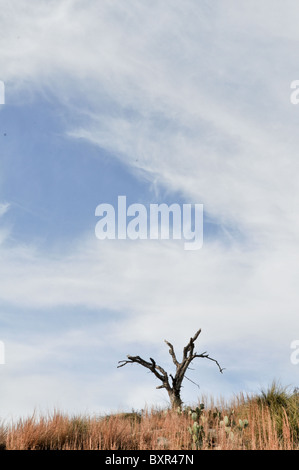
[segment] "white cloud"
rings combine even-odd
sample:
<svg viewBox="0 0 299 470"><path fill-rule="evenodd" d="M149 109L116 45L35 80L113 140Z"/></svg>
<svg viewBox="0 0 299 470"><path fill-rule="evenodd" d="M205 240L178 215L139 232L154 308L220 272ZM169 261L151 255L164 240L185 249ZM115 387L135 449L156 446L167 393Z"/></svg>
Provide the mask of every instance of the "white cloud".
<svg viewBox="0 0 299 470"><path fill-rule="evenodd" d="M72 412L107 412L119 408L136 408L152 403L164 405L167 398L166 392L154 390L157 383L140 368L116 370L117 361L125 358L127 354L139 354L146 357L151 356L168 369L172 367L163 339L167 339L174 344L179 356L184 345L197 328L203 328L197 347L199 353L206 350L227 369L222 376L213 364L198 361L190 377L201 384L200 392L188 383L183 392L184 399L190 402L200 393L227 395L238 392L241 386L246 390L246 384L264 385L275 377L285 377L287 383L293 383L294 366L290 364L290 343L296 335L298 297L295 283L297 264L288 251L282 250L273 257L272 253L243 251L239 248L224 248L218 243L206 243L201 251L191 255L180 246L156 243L105 242L87 240L66 254L54 257L28 250L2 251L1 256L5 269L0 270L1 301L16 308L23 325L34 315L36 324L45 326L35 332L31 319L21 339L19 328L17 337L12 341L3 337L7 346L5 372L5 394L2 401L5 413L29 414L36 408L43 410L57 408ZM52 315L61 309L56 331L46 331ZM70 317L63 308L81 306L80 320ZM88 309L98 312L98 316L89 321ZM142 393L136 400L136 389L141 380ZM113 312L118 314L117 322L113 317ZM116 393L121 384L122 394ZM90 375L85 376L87 367Z"/></svg>
<svg viewBox="0 0 299 470"><path fill-rule="evenodd" d="M94 2L75 2L34 2L25 6L19 1L13 1L11 5L21 13L12 15L2 25L4 36L2 66L8 80L22 87L27 83L33 89L50 89L57 98L75 108L78 102L82 108L77 110L76 119L82 114L79 127L70 130L69 135L85 138L109 150L134 168L147 171L149 178L203 202L210 214L224 222L236 225L257 239L276 233L288 239L298 230L296 213L298 160L296 151L298 140L294 124L294 115L289 102L289 86L295 72L293 61L298 34L295 19L298 6L292 1L289 9L277 2L267 2L261 7L255 2L246 7L248 14L245 21L243 8L233 1L225 8L218 2L209 7L191 1L185 2L183 9L180 2L152 2L144 5L132 0L126 3Z"/></svg>
<svg viewBox="0 0 299 470"><path fill-rule="evenodd" d="M0 203L0 217L1 217L9 210L10 206L10 204L8 203Z"/></svg>
<svg viewBox="0 0 299 470"><path fill-rule="evenodd" d="M121 341L132 341L138 337L140 341L159 342L169 335L178 341L187 339L194 329L202 327L213 341L229 342L240 341L248 335L267 342L274 337L279 340L280 336L293 334L297 316L296 307L298 298L295 281L298 261L292 255L291 247L278 249L275 253L270 249L259 251L245 250L240 247L225 247L220 243L207 242L201 250L191 254L172 242L143 241L139 243L127 241L100 241L87 239L69 253L54 257L37 252L5 249L1 254L5 269L0 269L1 300L13 306L35 309L41 317L46 310L62 307L81 306L85 308L120 312L121 321L116 325L114 333ZM269 321L273 327L268 328ZM281 325L281 315L284 319Z"/></svg>
<svg viewBox="0 0 299 470"><path fill-rule="evenodd" d="M30 1L12 0L2 6L0 68L14 99L29 100L38 91L48 92L74 114L66 133L73 138L81 138L107 149L137 172L142 171L153 184L181 192L193 202L204 203L205 210L227 230L238 229L246 241L235 240L231 243L205 241L201 252L188 254L174 244L144 243L99 243L94 239L83 239L62 255L54 256L26 247L1 248L2 263L0 268L1 300L19 308L23 306L41 310L40 315L60 306L81 305L87 308L123 312L123 320L116 325L115 336L124 343L136 340L157 343L165 337L181 344L198 326L207 332L206 345L228 347L226 360L240 371L252 368L253 349L257 348L264 356L256 358L256 367L262 367L274 353L273 373L289 366L287 350L297 328L298 226L298 109L289 105L290 82L298 78L294 58L297 54L299 5L295 2L255 1L242 5L235 1L209 3L169 1L142 3L136 0L123 1ZM245 344L242 356L237 357L240 344ZM9 208L2 205L0 216Z"/></svg>

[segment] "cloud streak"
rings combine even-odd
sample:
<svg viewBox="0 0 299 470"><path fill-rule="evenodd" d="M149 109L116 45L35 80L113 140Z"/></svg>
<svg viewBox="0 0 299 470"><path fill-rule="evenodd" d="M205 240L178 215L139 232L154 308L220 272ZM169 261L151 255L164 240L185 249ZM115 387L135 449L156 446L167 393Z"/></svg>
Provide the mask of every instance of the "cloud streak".
<svg viewBox="0 0 299 470"><path fill-rule="evenodd" d="M12 100L25 102L44 94L63 105L68 123L63 130L68 138L79 139L98 146L130 167L137 177L142 176L160 192L161 188L180 193L188 202L203 203L207 216L222 227L223 236L217 241L206 238L201 253L186 254L174 243L100 243L90 234L83 233L81 240L73 240L67 251L50 254L18 244L0 247L3 263L0 271L1 301L16 308L40 309L40 316L62 306L77 306L120 313L122 319L114 328L113 335L124 346L137 338L153 345L166 337L180 343L200 326L213 338L212 345L222 350L228 343L227 363L241 371L268 366L274 356L273 375L284 368L290 376L288 348L297 324L298 234L298 114L289 101L289 84L297 76L294 61L299 35L297 24L299 8L295 2L264 1L262 5L254 0L245 6L231 0L224 5L220 2L172 1L141 3L135 0L110 2L80 1L35 1L25 4L19 0L12 0L5 6L0 25L2 39L0 66ZM8 210L8 206L0 205L0 217ZM243 356L236 358L238 348L242 348ZM271 357L273 341L277 346Z"/></svg>

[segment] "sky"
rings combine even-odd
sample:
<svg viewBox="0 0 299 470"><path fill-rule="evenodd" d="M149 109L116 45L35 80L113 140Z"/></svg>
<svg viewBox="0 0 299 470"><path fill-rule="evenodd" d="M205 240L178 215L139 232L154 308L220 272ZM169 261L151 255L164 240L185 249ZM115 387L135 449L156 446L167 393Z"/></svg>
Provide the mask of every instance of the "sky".
<svg viewBox="0 0 299 470"><path fill-rule="evenodd" d="M196 402L200 396L230 397L241 392L256 393L276 380L290 387L298 386L299 366L291 363L291 343L299 339L298 305L299 301L298 243L299 231L299 108L290 101L292 81L298 80L299 4L294 0L236 1L122 0L0 0L0 80L5 84L5 104L0 104L0 337L5 346L5 364L0 364L0 417L4 420L57 410L71 414L95 414L168 405L168 396L154 376L137 364L117 369L118 362L130 354L153 358L171 373L173 367L164 338L172 343L179 358L183 347L199 328L203 330L196 343L198 353L206 351L225 368L222 375L212 362L198 359L187 376L200 387L185 379L182 398L187 405ZM95 235L96 207L104 202L115 206L120 195L125 195L129 204L204 204L204 243L200 250L186 251L178 240L99 240Z"/></svg>

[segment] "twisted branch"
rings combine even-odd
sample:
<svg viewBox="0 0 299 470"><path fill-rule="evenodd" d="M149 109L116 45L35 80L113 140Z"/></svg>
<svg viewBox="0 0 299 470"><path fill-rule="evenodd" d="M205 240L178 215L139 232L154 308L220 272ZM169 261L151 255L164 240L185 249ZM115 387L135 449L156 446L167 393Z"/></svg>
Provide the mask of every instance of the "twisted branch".
<svg viewBox="0 0 299 470"><path fill-rule="evenodd" d="M128 360L119 361L118 369L130 363L137 363L150 370L163 384L156 387L158 389L165 388L167 391L172 402L173 402L174 396L180 403L180 393L182 382L185 377L185 374L191 363L196 358L203 358L215 362L220 372L223 373L224 368L222 368L217 360L209 356L206 351L200 354L194 352L195 345L193 345L201 332L200 328L193 337L191 337L188 343L183 350L183 357L181 362L178 361L172 344L164 339L169 348L169 353L172 358L173 362L176 367L176 372L174 378L170 373L170 377L172 382L172 387L170 384L168 374L162 367L157 364L153 358L150 358L150 362L146 361L139 356L127 356ZM186 378L192 382L187 376Z"/></svg>

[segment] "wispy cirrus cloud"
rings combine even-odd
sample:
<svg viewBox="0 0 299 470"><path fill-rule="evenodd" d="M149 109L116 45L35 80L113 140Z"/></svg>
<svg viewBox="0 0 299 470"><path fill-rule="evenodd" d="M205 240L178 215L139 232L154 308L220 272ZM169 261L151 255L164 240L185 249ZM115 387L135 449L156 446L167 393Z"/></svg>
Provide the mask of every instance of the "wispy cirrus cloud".
<svg viewBox="0 0 299 470"><path fill-rule="evenodd" d="M276 360L270 372L280 374L282 370L290 377L288 347L297 323L297 244L299 229L297 213L298 201L298 112L289 103L289 85L298 73L293 61L297 51L299 6L294 2L265 1L262 5L254 0L244 6L235 1L221 2L172 1L141 3L137 1L31 1L12 0L4 6L0 22L1 42L0 67L12 101L25 103L41 94L63 106L67 123L61 130L67 137L96 145L129 167L136 176L141 175L159 191L161 187L181 193L185 199L204 204L206 214L221 227L223 235L215 242L206 237L202 251L189 256L174 244L151 244L99 243L89 234L83 233L80 240L73 240L63 252L50 253L18 243L1 249L2 267L0 271L1 301L18 309L28 308L48 317L50 310L69 306L118 312L123 320L114 325L113 334L121 346L137 337L152 345L165 337L180 342L200 325L213 336L212 345L222 350L229 344L225 366L247 371L253 381L254 369L265 370L274 355ZM4 215L8 208L4 204L0 209ZM92 328L82 327L90 336ZM244 351L236 360L236 350ZM59 342L57 350L64 349Z"/></svg>
<svg viewBox="0 0 299 470"><path fill-rule="evenodd" d="M10 206L10 204L8 203L0 203L0 217L1 217L9 210Z"/></svg>
<svg viewBox="0 0 299 470"><path fill-rule="evenodd" d="M21 15L10 15L2 25L5 34L2 63L7 79L23 88L28 82L33 90L50 90L55 97L77 111L70 123L69 135L86 139L106 149L135 169L144 171L155 181L202 201L211 215L227 223L233 223L257 238L289 226L297 224L292 202L299 197L294 175L298 169L293 117L288 98L290 77L295 73L292 60L297 34L294 21L297 8L293 2L290 10L276 3L271 5L271 15L265 15L268 7L249 4L245 21L242 11L232 1L225 10L218 1L210 6L186 2L183 9L179 2L155 2L150 5L141 5L132 0L127 5L89 2L83 6L82 2L34 3L26 7L18 1L12 2ZM283 18L283 24L290 24L286 29L276 18Z"/></svg>

